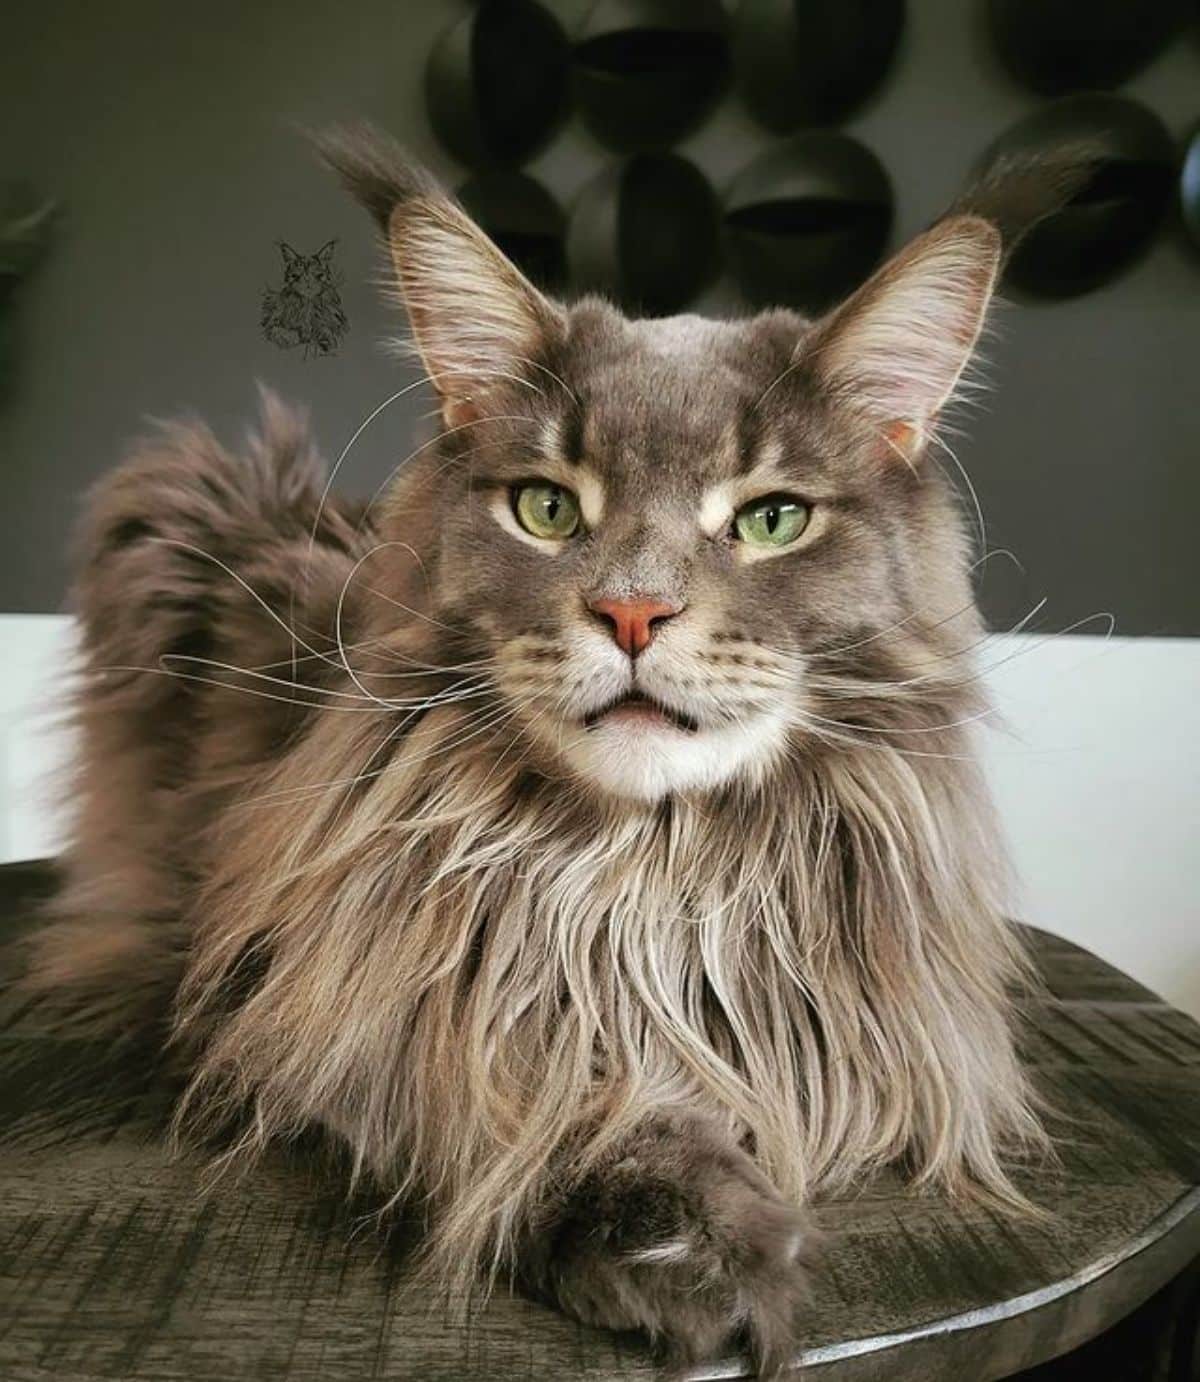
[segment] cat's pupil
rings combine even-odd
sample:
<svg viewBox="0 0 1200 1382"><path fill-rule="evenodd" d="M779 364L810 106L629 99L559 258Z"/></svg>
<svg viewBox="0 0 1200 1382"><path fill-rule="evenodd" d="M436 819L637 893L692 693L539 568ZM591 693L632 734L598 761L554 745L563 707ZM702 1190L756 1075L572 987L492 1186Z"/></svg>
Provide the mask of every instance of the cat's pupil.
<svg viewBox="0 0 1200 1382"><path fill-rule="evenodd" d="M547 517L553 523L557 516L561 503L559 491L555 490L551 490L547 496L545 504Z"/></svg>
<svg viewBox="0 0 1200 1382"><path fill-rule="evenodd" d="M781 514L780 508L775 505L770 505L765 510L765 520L767 531L773 534L778 526Z"/></svg>

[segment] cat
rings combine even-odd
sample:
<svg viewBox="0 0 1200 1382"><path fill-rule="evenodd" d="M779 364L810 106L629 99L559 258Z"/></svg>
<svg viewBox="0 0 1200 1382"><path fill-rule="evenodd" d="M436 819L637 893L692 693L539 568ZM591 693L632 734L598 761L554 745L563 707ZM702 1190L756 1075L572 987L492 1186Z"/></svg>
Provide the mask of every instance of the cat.
<svg viewBox="0 0 1200 1382"><path fill-rule="evenodd" d="M260 433L236 456L198 424L172 424L98 485L86 510L74 598L82 636L76 817L53 923L38 935L30 982L61 1000L64 1018L115 1031L159 1027L190 1072L174 1123L180 1137L222 1129L235 1156L315 1124L344 1145L385 1206L417 1200L431 1213L425 1269L453 1289L504 1278L589 1324L643 1331L678 1363L704 1359L741 1340L764 1375L784 1368L797 1343L817 1244L807 1206L893 1164L922 1185L1020 1210L1010 1159L1045 1143L1010 1029L1010 993L1026 963L1004 914L1004 856L970 738L987 707L973 655L983 636L970 585L971 556L954 491L937 462L937 428L970 363L1012 232L1068 195L1063 174L1011 168L918 236L822 320L775 309L744 320L628 319L597 297L564 306L536 290L425 172L383 136L355 129L324 138L323 155L380 226L441 420L375 504L355 506L331 493L302 416L266 396Z"/></svg>
<svg viewBox="0 0 1200 1382"><path fill-rule="evenodd" d="M335 353L350 325L342 307L332 260L337 241L332 239L312 255L302 255L284 242L278 242L284 268L284 281L279 289L267 289L263 297L261 323L265 338L282 349L303 345L306 358L313 354L327 355Z"/></svg>

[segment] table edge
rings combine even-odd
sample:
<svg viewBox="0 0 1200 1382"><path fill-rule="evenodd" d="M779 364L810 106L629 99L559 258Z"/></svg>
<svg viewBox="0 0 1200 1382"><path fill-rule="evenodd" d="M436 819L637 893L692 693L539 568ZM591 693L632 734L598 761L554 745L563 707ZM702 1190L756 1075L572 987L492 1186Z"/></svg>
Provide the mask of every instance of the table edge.
<svg viewBox="0 0 1200 1382"><path fill-rule="evenodd" d="M1143 1226L1137 1234L1077 1272L1045 1286L986 1306L938 1318L905 1330L804 1349L794 1357L791 1368L810 1369L864 1357L909 1344L1001 1324L1079 1293L1161 1242L1194 1217L1200 1241L1200 1185L1184 1192L1175 1202ZM687 1382L728 1382L754 1375L745 1359L731 1359L688 1371ZM1175 1272L1170 1272L1158 1284L1165 1284Z"/></svg>

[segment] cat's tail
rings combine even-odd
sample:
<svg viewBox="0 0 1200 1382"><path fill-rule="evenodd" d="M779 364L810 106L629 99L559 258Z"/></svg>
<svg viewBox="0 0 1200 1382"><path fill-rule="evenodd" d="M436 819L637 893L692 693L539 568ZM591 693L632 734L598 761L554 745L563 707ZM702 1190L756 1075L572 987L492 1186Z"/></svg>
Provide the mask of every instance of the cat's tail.
<svg viewBox="0 0 1200 1382"><path fill-rule="evenodd" d="M355 526L337 503L321 504L325 475L303 417L264 392L260 427L241 454L231 453L200 423L168 423L91 491L79 532L73 603L78 637L77 663L67 710L76 759L63 791L72 831L61 861L63 884L51 906L51 920L34 934L27 984L77 1025L105 1030L140 1027L163 1017L178 981L186 945L185 901L203 860L205 832L221 800L279 748L305 711L274 692L269 674L254 670L295 656L288 630L313 618L309 587L337 591L342 571L353 565ZM229 669L247 669L239 685Z"/></svg>

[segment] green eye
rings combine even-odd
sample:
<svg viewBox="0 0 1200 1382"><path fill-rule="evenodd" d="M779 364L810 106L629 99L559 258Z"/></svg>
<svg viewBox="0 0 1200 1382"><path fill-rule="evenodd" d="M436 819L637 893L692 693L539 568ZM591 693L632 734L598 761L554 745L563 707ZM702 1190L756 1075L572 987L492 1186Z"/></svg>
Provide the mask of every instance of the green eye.
<svg viewBox="0 0 1200 1382"><path fill-rule="evenodd" d="M810 507L798 499L790 495L774 494L753 501L737 511L734 521L735 535L741 540L754 546L765 547L782 547L796 540L806 528L810 517Z"/></svg>
<svg viewBox="0 0 1200 1382"><path fill-rule="evenodd" d="M573 536L579 528L580 520L578 500L572 492L550 482L533 482L514 489L513 504L515 515L522 526L531 534L541 539L562 540Z"/></svg>

